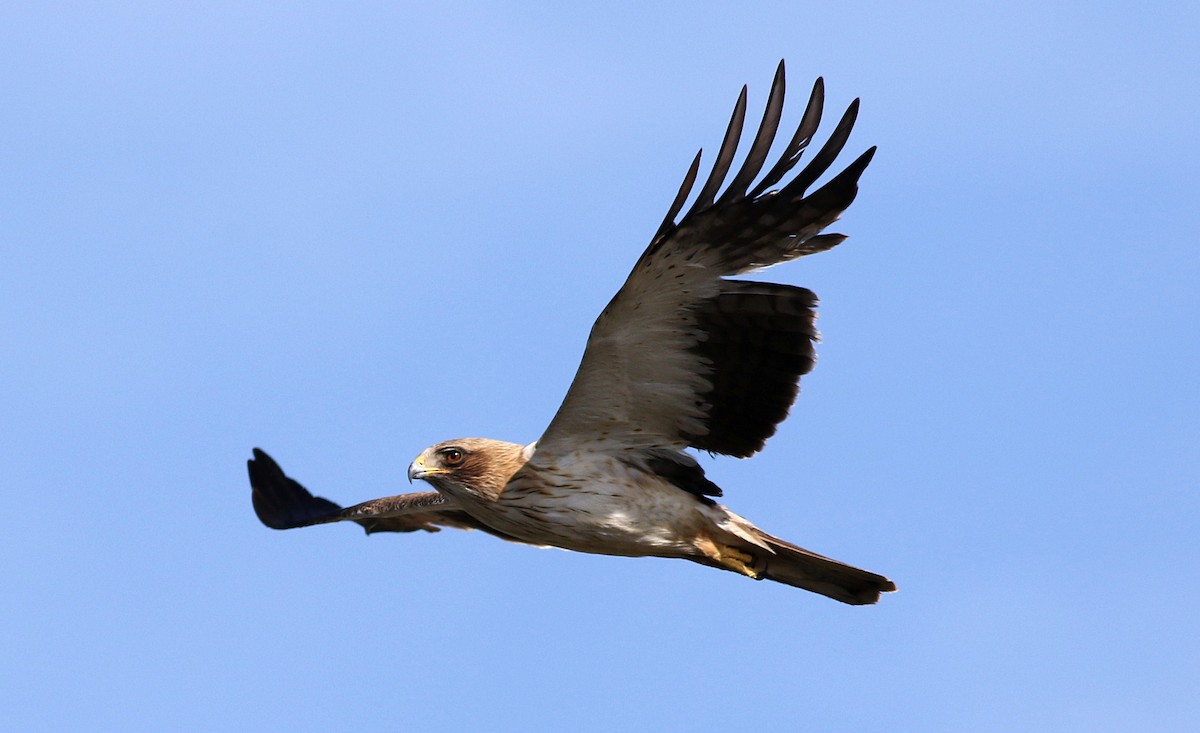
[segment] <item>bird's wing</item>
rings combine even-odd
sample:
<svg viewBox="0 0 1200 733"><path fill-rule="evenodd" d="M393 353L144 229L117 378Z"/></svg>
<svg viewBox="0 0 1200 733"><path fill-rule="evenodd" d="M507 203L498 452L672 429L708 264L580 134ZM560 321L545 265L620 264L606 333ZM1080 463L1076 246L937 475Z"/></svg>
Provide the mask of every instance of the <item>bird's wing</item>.
<svg viewBox="0 0 1200 733"><path fill-rule="evenodd" d="M346 508L324 498L315 496L299 483L285 474L279 465L264 451L254 448L254 458L247 461L254 509L261 522L272 529L286 529L342 521L353 521L363 526L368 534L379 532L412 532L420 530L436 533L442 527L483 530L506 539L513 539L481 524L436 491L411 493L375 499Z"/></svg>
<svg viewBox="0 0 1200 733"><path fill-rule="evenodd" d="M758 451L785 417L798 392L798 379L815 363L815 294L797 286L723 279L828 249L844 240L843 234L821 234L854 199L859 177L875 153L872 147L814 192L806 191L828 169L844 146L857 115L858 101L853 102L809 164L785 182L818 128L823 104L823 82L818 78L798 128L775 165L759 179L779 123L784 99L784 67L780 62L762 121L743 164L718 198L718 194L730 169L745 118L746 88L742 90L714 167L689 210L675 222L696 180L700 157L698 153L663 223L624 284L594 323L579 370L558 412L538 442L534 463L555 459L599 442L673 462L685 446L744 458ZM682 461L684 472L697 471Z"/></svg>

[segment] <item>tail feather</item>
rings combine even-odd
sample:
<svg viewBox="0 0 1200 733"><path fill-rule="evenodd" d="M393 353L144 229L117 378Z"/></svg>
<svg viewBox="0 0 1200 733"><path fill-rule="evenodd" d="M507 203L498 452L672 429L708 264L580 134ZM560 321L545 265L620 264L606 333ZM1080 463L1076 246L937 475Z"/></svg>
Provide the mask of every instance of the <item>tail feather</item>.
<svg viewBox="0 0 1200 733"><path fill-rule="evenodd" d="M754 528L757 535L774 553L755 552L757 563L754 568L764 578L821 594L847 604L858 605L874 604L879 600L881 593L896 591L896 585L886 577L839 562L804 549Z"/></svg>

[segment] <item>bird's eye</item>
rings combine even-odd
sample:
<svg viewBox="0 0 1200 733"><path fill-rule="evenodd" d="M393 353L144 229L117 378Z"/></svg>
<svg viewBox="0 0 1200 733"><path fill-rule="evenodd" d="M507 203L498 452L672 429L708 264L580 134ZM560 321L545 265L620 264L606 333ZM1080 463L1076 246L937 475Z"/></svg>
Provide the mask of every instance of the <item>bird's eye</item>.
<svg viewBox="0 0 1200 733"><path fill-rule="evenodd" d="M448 448L441 451L440 452L444 464L451 466L458 465L463 461L464 455L460 449L454 448Z"/></svg>

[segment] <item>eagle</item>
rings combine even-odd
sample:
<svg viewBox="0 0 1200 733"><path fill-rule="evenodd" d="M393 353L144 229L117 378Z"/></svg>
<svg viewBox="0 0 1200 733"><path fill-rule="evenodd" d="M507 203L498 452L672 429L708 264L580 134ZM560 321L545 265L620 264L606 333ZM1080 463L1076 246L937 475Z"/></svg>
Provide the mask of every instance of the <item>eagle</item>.
<svg viewBox="0 0 1200 733"><path fill-rule="evenodd" d="M769 579L855 605L871 604L897 588L889 578L827 558L771 535L715 500L723 495L688 449L744 459L762 450L798 396L799 379L815 365L817 297L808 288L732 277L833 248L846 236L824 232L856 198L859 178L876 152L873 146L810 193L844 148L857 116L860 101L855 98L807 166L793 172L818 129L824 104L824 80L817 78L797 129L772 166L762 175L780 122L785 93L784 63L779 63L762 120L739 168L726 185L743 129L748 91L743 87L711 171L681 217L700 170L701 153L696 154L662 223L621 287L593 324L579 368L558 410L539 439L529 445L482 438L451 439L426 448L408 467L408 479L426 481L434 490L380 498L345 508L306 490L257 447L248 463L254 511L266 527L284 529L341 521L357 522L369 533L476 529L513 542L614 556L679 558L757 579Z"/></svg>

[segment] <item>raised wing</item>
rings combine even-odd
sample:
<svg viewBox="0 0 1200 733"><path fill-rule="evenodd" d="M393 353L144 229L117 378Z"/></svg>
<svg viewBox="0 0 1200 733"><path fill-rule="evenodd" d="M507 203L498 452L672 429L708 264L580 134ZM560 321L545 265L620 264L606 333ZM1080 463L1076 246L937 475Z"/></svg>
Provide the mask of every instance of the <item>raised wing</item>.
<svg viewBox="0 0 1200 733"><path fill-rule="evenodd" d="M623 285L593 325L579 370L560 408L537 445L534 461L539 463L599 441L613 447L676 451L687 446L742 458L759 451L787 414L798 392L798 379L815 365L815 295L806 289L778 284L730 280L724 278L828 249L846 239L842 234L821 234L855 198L858 179L876 150L871 148L811 194L807 189L826 172L845 145L858 111L855 99L811 162L780 188L774 188L792 172L819 125L824 98L822 79L817 79L798 128L775 165L751 188L766 162L781 116L785 89L784 64L780 62L762 121L743 164L720 196L716 196L730 170L745 118L746 88L742 90L713 169L684 217L675 222L696 180L700 159L698 153L660 228Z"/></svg>
<svg viewBox="0 0 1200 733"><path fill-rule="evenodd" d="M254 448L254 458L247 462L254 509L261 522L272 529L287 529L343 521L353 521L363 526L367 533L388 532L440 531L441 527L482 530L506 539L512 538L480 524L436 491L412 493L380 498L345 508L322 497L315 496L299 483L285 474L277 463L262 450Z"/></svg>

